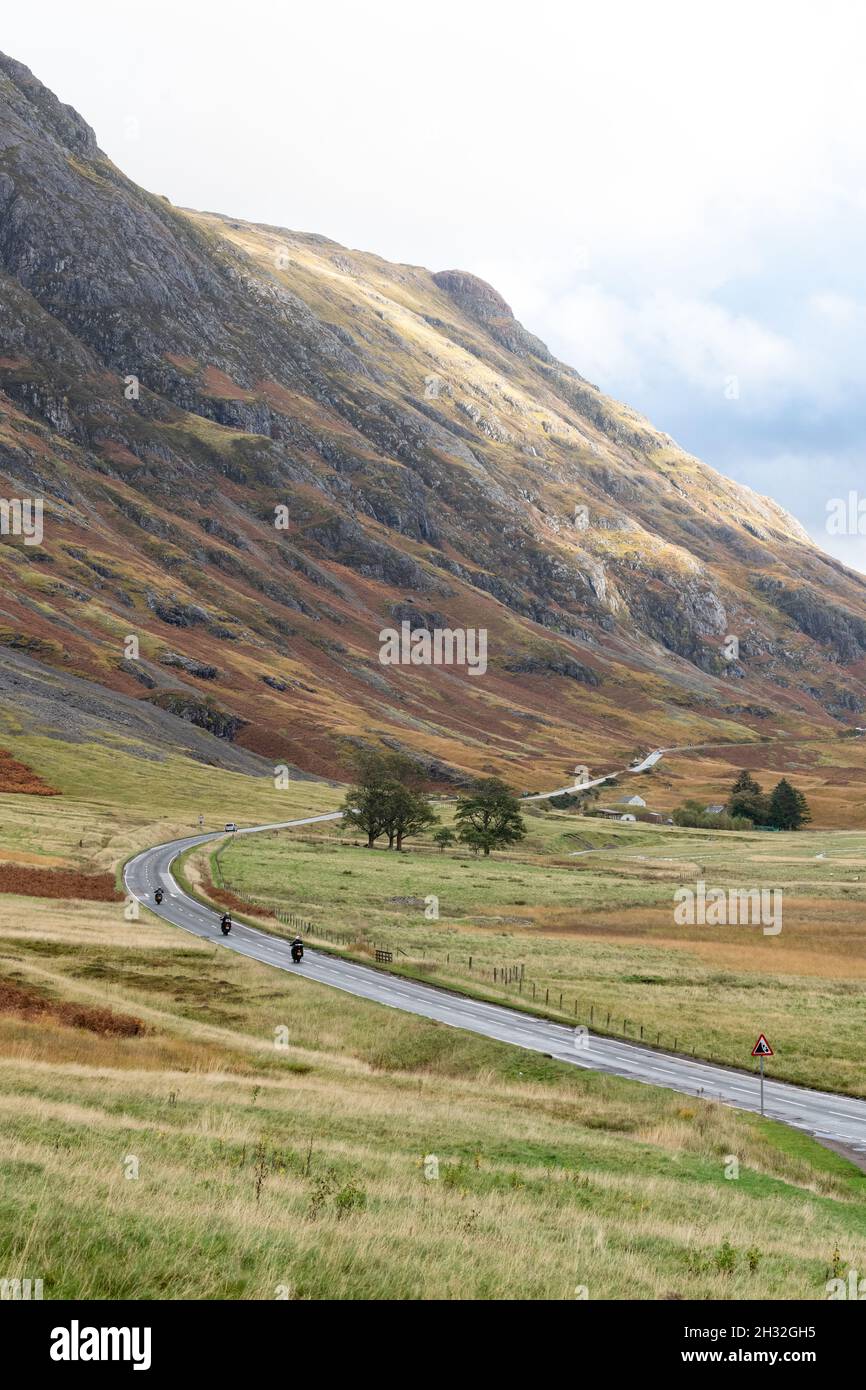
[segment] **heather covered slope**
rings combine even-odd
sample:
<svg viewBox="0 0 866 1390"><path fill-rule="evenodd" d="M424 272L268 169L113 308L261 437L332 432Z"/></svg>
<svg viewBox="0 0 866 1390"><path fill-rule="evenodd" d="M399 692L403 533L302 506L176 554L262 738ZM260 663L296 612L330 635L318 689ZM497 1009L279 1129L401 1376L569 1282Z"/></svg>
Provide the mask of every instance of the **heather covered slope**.
<svg viewBox="0 0 866 1390"><path fill-rule="evenodd" d="M0 495L46 498L44 544L3 537L0 557L0 703L13 702L19 661L39 664L63 709L65 682L83 681L144 707L154 743L180 745L191 724L205 743L331 775L343 773L352 740L380 737L413 751L444 780L494 768L521 785L557 785L573 763L619 759L640 747L835 731L858 720L866 699L866 588L862 579L819 552L782 508L719 475L558 361L516 321L498 293L470 274L391 264L318 237L179 209L131 184L100 152L93 131L14 61L0 57ZM379 665L379 631L406 618L415 625L488 628L488 673ZM741 643L736 661L721 653L729 633ZM288 529L274 527L277 507L287 507Z"/></svg>

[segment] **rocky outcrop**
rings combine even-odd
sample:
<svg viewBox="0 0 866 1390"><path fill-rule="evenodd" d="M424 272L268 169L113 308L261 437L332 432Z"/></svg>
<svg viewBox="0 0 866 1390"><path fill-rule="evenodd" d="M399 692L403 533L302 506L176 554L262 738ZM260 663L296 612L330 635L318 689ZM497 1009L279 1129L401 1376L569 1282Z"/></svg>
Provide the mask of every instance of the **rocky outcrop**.
<svg viewBox="0 0 866 1390"><path fill-rule="evenodd" d="M172 651L165 651L160 654L159 660L162 665L179 669L196 678L211 681L217 679L220 674L217 667L203 663L179 653Z"/></svg>
<svg viewBox="0 0 866 1390"><path fill-rule="evenodd" d="M247 721L219 706L211 699L199 699L181 692L165 691L150 697L153 703L163 710L204 730L222 740L233 741Z"/></svg>
<svg viewBox="0 0 866 1390"><path fill-rule="evenodd" d="M535 652L510 658L503 662L503 669L515 674L546 675L560 675L592 687L600 685L600 678L594 671L575 660L554 651Z"/></svg>
<svg viewBox="0 0 866 1390"><path fill-rule="evenodd" d="M482 326L493 338L510 352L519 357L535 357L547 364L554 360L543 342L525 329L515 318L510 307L495 289L477 276L458 270L447 270L433 274L433 280L460 308L464 313Z"/></svg>
<svg viewBox="0 0 866 1390"><path fill-rule="evenodd" d="M800 630L820 643L829 647L841 663L848 664L858 661L866 654L866 619L837 604L831 604L806 586L791 587L771 576L756 580L756 586L779 610L790 618Z"/></svg>

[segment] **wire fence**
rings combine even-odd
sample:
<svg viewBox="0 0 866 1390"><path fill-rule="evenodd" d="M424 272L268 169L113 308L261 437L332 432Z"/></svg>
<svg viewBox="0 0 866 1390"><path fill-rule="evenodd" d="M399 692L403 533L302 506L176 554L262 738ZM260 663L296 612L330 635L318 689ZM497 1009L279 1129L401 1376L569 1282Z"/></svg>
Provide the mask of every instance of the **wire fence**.
<svg viewBox="0 0 866 1390"><path fill-rule="evenodd" d="M542 984L526 975L525 963L494 965L479 962L471 955L463 957L449 951L443 956L426 951L422 960L413 956L391 943L378 943L368 940L363 932L348 933L317 925L307 918L289 911L277 901L253 897L226 879L215 852L213 859L220 886L254 910L265 909L293 931L344 949L360 949L374 957L378 964L393 963L395 953L422 974L441 973L487 983L519 1000L556 1012L562 1017L620 1038L674 1051L680 1050L680 1037L646 1025L604 1005L576 997L571 992ZM697 1055L694 1048L684 1047L692 1056Z"/></svg>

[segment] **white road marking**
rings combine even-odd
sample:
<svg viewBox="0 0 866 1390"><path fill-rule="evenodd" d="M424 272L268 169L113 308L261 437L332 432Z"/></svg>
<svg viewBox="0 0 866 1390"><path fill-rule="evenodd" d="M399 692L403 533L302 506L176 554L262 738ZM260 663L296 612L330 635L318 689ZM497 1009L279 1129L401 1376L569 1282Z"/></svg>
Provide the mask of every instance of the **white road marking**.
<svg viewBox="0 0 866 1390"><path fill-rule="evenodd" d="M288 941L258 929L238 924L228 938L218 931L219 915L185 896L170 871L175 861L186 849L223 837L224 831L211 831L146 850L129 861L124 872L124 884L130 896L175 926L290 974L384 1005L537 1052L549 1053L567 1064L669 1089L754 1112L759 1109L757 1075L656 1051L649 1046L592 1035L588 1048L575 1049L570 1044L573 1033L568 1024L536 1018L505 1006L479 1000L307 949L303 963L297 967L291 960ZM815 1135L866 1151L866 1101L770 1080L765 1082L765 1109L768 1116ZM333 812L237 830L236 834L250 834L342 819L342 812ZM172 903L157 909L149 892L152 871L171 884ZM627 772L638 773L658 761L665 750L657 750ZM523 799L546 799L576 788L571 787ZM611 774L586 785L601 785ZM843 1121L840 1125L827 1124L828 1119Z"/></svg>

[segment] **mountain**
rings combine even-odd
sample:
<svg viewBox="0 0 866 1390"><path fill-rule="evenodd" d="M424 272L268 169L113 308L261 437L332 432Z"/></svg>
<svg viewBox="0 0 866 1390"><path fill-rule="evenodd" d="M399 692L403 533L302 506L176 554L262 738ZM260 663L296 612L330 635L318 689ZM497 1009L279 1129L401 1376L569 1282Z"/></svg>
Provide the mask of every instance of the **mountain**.
<svg viewBox="0 0 866 1390"><path fill-rule="evenodd" d="M537 787L575 763L625 755L643 746L837 731L856 722L866 702L866 580L822 553L782 507L725 478L552 356L494 289L468 272L393 264L320 237L179 208L131 183L99 149L93 130L20 64L0 55L0 490L4 499L45 499L43 544L6 534L0 543L0 708L26 707L25 726L76 738L116 736L241 768L283 761L313 774L344 775L352 744L381 741L412 751L443 784L485 768ZM380 631L402 624L487 630L487 673L452 667L382 665Z"/></svg>

